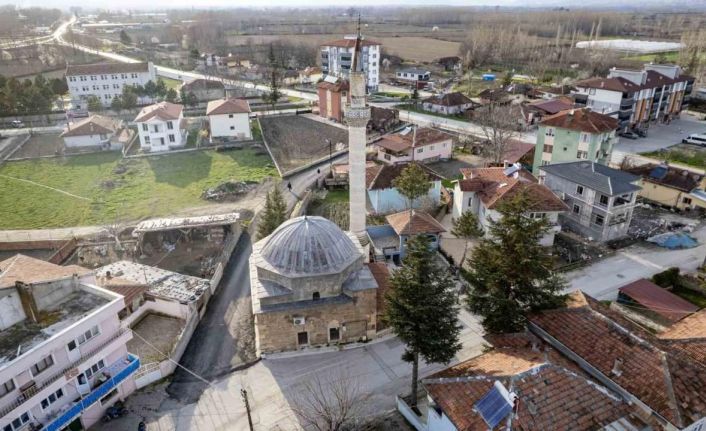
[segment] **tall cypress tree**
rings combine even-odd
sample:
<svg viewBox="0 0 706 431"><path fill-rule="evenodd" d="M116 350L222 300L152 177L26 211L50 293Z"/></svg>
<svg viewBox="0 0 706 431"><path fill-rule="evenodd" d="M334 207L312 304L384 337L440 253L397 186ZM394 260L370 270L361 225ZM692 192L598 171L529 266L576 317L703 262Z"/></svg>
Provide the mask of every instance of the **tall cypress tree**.
<svg viewBox="0 0 706 431"><path fill-rule="evenodd" d="M261 218L258 225L258 239L261 239L269 235L281 224L287 219L287 208L282 194L278 187L275 187L272 191L267 193L265 205Z"/></svg>
<svg viewBox="0 0 706 431"><path fill-rule="evenodd" d="M566 282L561 276L552 272L552 259L548 249L540 245L539 241L550 229L548 222L541 218L529 218L528 214L534 203L534 198L526 193L519 193L499 206L500 218L492 222L489 228L489 235L482 239L470 256L468 278L472 288L467 300L467 305L470 312L480 315L485 329L489 332L515 332L524 329L527 313L547 308L553 308L563 303L565 297L560 293L566 288Z"/></svg>
<svg viewBox="0 0 706 431"><path fill-rule="evenodd" d="M416 407L417 401L418 369L420 357L431 363L448 363L461 347L459 336L461 327L458 322L458 308L456 300L457 296L453 290L454 282L449 271L435 263L434 254L430 249L430 243L426 236L421 235L410 238L407 243L407 253L401 267L390 276L391 287L386 296L385 320L389 323L393 331L406 345L402 359L412 364L412 384L411 405Z"/></svg>

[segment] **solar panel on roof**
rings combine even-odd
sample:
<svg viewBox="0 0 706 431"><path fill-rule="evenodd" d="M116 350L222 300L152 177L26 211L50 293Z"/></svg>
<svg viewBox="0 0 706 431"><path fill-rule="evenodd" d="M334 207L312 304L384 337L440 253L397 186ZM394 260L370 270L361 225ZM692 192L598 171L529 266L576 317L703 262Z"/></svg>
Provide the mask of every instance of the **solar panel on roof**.
<svg viewBox="0 0 706 431"><path fill-rule="evenodd" d="M668 170L668 168L662 166L658 166L654 168L653 168L649 175L651 178L660 179L664 178L667 174Z"/></svg>
<svg viewBox="0 0 706 431"><path fill-rule="evenodd" d="M502 384L496 381L493 387L474 405L474 409L479 413L490 429L494 429L512 410L513 406L509 399L509 394Z"/></svg>

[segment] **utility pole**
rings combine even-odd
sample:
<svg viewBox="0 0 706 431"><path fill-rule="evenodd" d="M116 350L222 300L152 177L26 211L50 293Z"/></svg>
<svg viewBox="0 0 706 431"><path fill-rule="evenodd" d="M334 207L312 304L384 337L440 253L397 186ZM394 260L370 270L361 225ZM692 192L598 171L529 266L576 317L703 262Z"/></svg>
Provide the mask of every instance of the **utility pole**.
<svg viewBox="0 0 706 431"><path fill-rule="evenodd" d="M254 431L253 423L252 421L250 409L249 402L247 395L247 391L243 388L240 392L246 409L250 431Z"/></svg>
<svg viewBox="0 0 706 431"><path fill-rule="evenodd" d="M325 141L328 145L329 149L329 157L330 173L333 178L332 159L332 143L331 139L327 138L326 137Z"/></svg>

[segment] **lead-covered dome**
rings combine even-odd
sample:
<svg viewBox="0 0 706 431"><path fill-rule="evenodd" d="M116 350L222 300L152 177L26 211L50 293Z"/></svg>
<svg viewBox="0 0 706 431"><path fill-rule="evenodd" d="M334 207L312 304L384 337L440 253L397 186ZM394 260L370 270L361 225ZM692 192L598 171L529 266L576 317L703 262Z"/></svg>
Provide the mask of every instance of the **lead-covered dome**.
<svg viewBox="0 0 706 431"><path fill-rule="evenodd" d="M360 253L351 238L335 224L329 220L319 216L304 216L288 220L277 228L268 238L266 244L262 247L261 256L271 265L284 273L307 275L335 272L343 270L359 257Z"/></svg>

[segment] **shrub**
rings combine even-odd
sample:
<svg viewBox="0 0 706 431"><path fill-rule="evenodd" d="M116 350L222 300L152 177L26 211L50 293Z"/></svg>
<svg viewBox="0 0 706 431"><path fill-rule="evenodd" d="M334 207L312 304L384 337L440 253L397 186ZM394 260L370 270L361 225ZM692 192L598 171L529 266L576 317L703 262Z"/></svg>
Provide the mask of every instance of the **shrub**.
<svg viewBox="0 0 706 431"><path fill-rule="evenodd" d="M680 271L678 267L673 267L661 272L656 274L652 277L652 281L659 286L664 288L671 287L675 287L679 285Z"/></svg>

